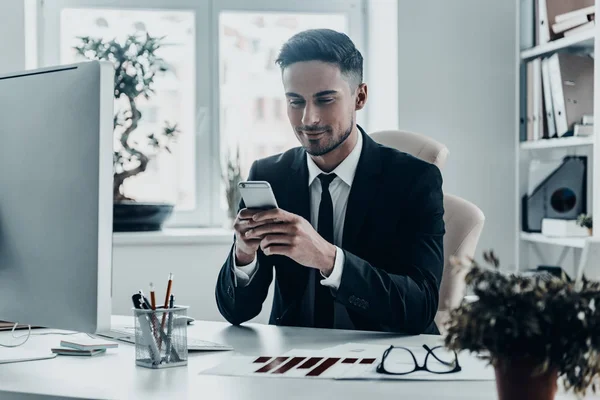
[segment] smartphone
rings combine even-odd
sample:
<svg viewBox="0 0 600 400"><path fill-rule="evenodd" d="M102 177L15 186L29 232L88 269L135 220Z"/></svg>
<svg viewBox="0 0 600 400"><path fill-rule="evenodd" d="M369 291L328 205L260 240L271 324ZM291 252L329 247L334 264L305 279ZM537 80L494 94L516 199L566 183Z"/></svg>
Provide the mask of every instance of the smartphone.
<svg viewBox="0 0 600 400"><path fill-rule="evenodd" d="M270 209L278 207L276 200L271 187L269 183L265 181L245 181L238 184L239 189L246 208L253 209Z"/></svg>

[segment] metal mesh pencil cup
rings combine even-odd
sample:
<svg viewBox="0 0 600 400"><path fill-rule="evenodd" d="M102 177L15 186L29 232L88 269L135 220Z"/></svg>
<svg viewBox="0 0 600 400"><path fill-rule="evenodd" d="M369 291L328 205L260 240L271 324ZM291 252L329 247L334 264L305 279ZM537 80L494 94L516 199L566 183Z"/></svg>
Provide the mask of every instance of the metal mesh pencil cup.
<svg viewBox="0 0 600 400"><path fill-rule="evenodd" d="M135 353L136 365L144 367L156 369L187 365L188 356L187 335L187 322L186 317L188 306L177 306L169 309L159 308L155 310L134 309L135 343Z"/></svg>

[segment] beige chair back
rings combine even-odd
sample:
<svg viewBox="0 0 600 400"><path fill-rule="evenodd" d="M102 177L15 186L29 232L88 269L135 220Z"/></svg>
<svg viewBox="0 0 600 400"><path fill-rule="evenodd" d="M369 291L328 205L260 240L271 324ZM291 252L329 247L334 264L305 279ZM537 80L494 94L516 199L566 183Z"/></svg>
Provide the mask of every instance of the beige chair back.
<svg viewBox="0 0 600 400"><path fill-rule="evenodd" d="M444 193L444 219L446 231L444 238L444 267L440 291L438 311L435 317L436 324L441 333L445 333L444 325L451 310L459 305L466 292L464 278L466 271L452 266L449 261L452 256L463 259L474 257L478 241L484 225L485 217L482 211L476 206L468 201L457 196ZM383 131L370 134L375 141L384 145L412 155L435 165L442 171L449 153L446 146L435 140L418 133L399 131Z"/></svg>

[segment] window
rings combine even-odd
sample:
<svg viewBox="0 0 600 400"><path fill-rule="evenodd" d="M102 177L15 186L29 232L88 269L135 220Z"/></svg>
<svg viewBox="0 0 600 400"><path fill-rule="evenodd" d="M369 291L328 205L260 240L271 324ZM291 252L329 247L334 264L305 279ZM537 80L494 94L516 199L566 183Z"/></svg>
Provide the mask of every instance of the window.
<svg viewBox="0 0 600 400"><path fill-rule="evenodd" d="M273 13L233 12L221 12L219 20L220 31L219 50L221 75L225 74L224 65L228 66L227 73L229 80L221 80L220 89L221 130L221 150L224 157L239 147L242 176L246 177L253 161L260 158L285 151L299 144L284 113L283 90L279 68L265 68L266 63L274 62L283 43L296 33L306 29L317 28L329 28L348 33L348 18L343 14ZM239 42L255 43L249 47L238 47ZM254 115L245 111L249 104L254 106ZM270 154L264 152L268 147Z"/></svg>
<svg viewBox="0 0 600 400"><path fill-rule="evenodd" d="M280 120L284 119L285 110L285 106L283 100L280 98L275 98L273 104L273 115L275 119Z"/></svg>
<svg viewBox="0 0 600 400"><path fill-rule="evenodd" d="M176 143L170 147L171 154L165 151L159 152L149 164L146 171L126 180L124 184L124 194L138 201L168 202L176 204L176 210L193 210L196 200L194 157L194 84L195 71L194 42L194 13L165 10L132 10L75 8L66 8L61 11L60 30L60 61L64 64L84 61L86 57L77 54L74 47L81 44L80 37L87 36L108 41L114 38L122 44L129 35L163 37L162 45L155 53L166 61L168 71L155 77L154 95L147 99L140 95L136 100L137 107L142 115L138 126L128 142L146 154L152 154L152 148L145 146L147 134L161 132L166 121L179 127L180 132ZM115 111L126 111L130 109L123 95L115 104Z"/></svg>
<svg viewBox="0 0 600 400"><path fill-rule="evenodd" d="M178 123L181 133L172 153L163 152L150 164L145 172L125 182L127 194L141 201L174 202L176 206L174 216L167 224L171 226L222 226L228 208L225 201L224 176L225 154L234 154L239 146L242 175L246 179L251 162L298 145L287 118L279 67L274 64L282 43L295 33L308 28L327 27L348 33L360 48L363 27L362 0L305 0L301 2L288 0L118 0L44 0L40 14L43 24L39 36L39 65L46 66L76 62L80 60L72 48L83 35L122 40L127 34L148 32L151 36L165 36L159 52L169 65L169 72L156 77L156 93L147 100L140 99L138 106L143 116L137 131L143 140L147 133L161 129L165 120Z"/></svg>

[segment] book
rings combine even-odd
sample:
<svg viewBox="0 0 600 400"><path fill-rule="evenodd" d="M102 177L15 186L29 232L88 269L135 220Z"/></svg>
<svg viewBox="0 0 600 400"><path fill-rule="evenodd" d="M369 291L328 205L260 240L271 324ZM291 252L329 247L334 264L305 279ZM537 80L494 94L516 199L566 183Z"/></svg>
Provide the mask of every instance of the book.
<svg viewBox="0 0 600 400"><path fill-rule="evenodd" d="M106 348L98 349L85 350L81 350L69 348L65 348L59 347L61 348L51 348L52 353L59 355L82 356L92 356L104 353L106 352Z"/></svg>
<svg viewBox="0 0 600 400"><path fill-rule="evenodd" d="M63 340L60 342L60 346L78 350L96 350L112 348L117 348L119 343L109 341L105 341L101 339L83 338L78 338L74 340Z"/></svg>
<svg viewBox="0 0 600 400"><path fill-rule="evenodd" d="M581 14L574 17L559 23L552 24L552 31L556 34L562 33L568 30L575 28L588 22L588 18L586 14Z"/></svg>
<svg viewBox="0 0 600 400"><path fill-rule="evenodd" d="M570 30L564 32L564 36L567 37L571 36L576 35L584 31L587 31L594 28L595 26L595 19L584 24Z"/></svg>
<svg viewBox="0 0 600 400"><path fill-rule="evenodd" d="M556 15L555 19L555 23L560 23L575 17L579 15L585 15L594 14L595 12L595 6L588 6L590 7L586 7L565 13L558 15Z"/></svg>

